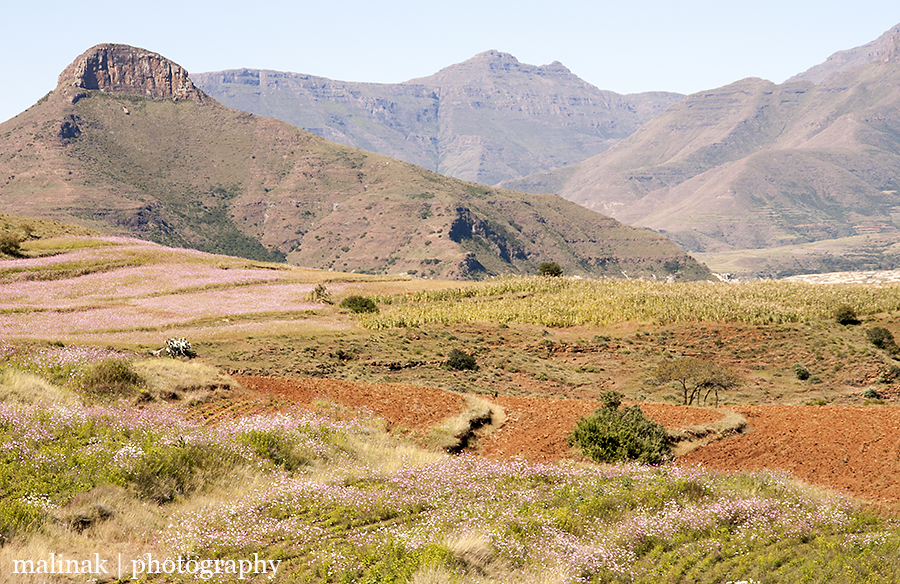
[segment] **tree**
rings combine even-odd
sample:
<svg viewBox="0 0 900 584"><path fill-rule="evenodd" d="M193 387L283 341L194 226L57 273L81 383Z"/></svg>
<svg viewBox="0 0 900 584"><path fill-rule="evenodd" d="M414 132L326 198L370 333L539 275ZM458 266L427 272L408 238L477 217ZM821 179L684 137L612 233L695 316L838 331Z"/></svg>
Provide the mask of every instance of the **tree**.
<svg viewBox="0 0 900 584"><path fill-rule="evenodd" d="M542 262L539 266L538 270L540 275L544 276L557 277L561 276L563 272L561 267L555 262Z"/></svg>
<svg viewBox="0 0 900 584"><path fill-rule="evenodd" d="M601 397L605 407L596 409L590 417L580 419L568 437L569 445L579 446L585 456L597 462L621 462L630 460L648 464L658 464L669 459L671 455L671 444L667 431L658 423L645 417L639 406L618 408L622 396L616 392L608 392Z"/></svg>
<svg viewBox="0 0 900 584"><path fill-rule="evenodd" d="M684 405L692 405L695 399L700 403L701 395L705 404L711 392L715 394L715 406L718 407L719 391L728 391L740 385L740 378L726 367L712 362L692 357L682 357L672 360L663 362L654 370L653 379L660 384L676 382L682 390Z"/></svg>

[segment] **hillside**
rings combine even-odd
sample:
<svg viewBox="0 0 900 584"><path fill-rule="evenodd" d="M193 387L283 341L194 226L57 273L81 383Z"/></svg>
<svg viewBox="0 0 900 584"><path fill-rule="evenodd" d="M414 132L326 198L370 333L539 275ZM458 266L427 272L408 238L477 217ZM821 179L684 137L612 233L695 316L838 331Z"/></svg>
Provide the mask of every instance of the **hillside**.
<svg viewBox="0 0 900 584"><path fill-rule="evenodd" d="M691 95L606 152L566 169L502 183L507 187L540 192L552 192L633 225L646 226L666 234L690 251L719 252L762 249L838 240L846 244L837 259L828 252L820 252L817 263L806 258L805 270L893 268L897 259L890 248L897 235L896 210L900 202L900 35L894 34L871 60L824 77L818 85L806 80L777 85L761 79L745 79L725 87ZM770 270L787 274L796 264L788 259ZM873 237L861 244L848 238L861 235ZM873 244L877 253L863 247Z"/></svg>
<svg viewBox="0 0 900 584"><path fill-rule="evenodd" d="M191 79L205 92L229 107L280 119L336 142L395 157L445 175L487 185L574 163L601 152L683 97L679 94L660 92L624 95L598 89L577 77L558 61L541 67L526 64L505 53L489 50L459 64L449 66L433 75L397 84L353 83L300 74L251 69L192 74Z"/></svg>
<svg viewBox="0 0 900 584"><path fill-rule="evenodd" d="M535 272L540 261L557 261L569 275L600 276L680 274L686 278L707 277L708 271L663 237L626 226L554 196L522 194L465 183L381 155L337 145L286 123L226 108L196 88L181 67L154 53L122 45L97 45L78 58L60 76L59 86L34 106L0 126L0 212L72 221L107 233L126 234L161 243L264 260L283 260L313 268L468 279L498 274Z"/></svg>

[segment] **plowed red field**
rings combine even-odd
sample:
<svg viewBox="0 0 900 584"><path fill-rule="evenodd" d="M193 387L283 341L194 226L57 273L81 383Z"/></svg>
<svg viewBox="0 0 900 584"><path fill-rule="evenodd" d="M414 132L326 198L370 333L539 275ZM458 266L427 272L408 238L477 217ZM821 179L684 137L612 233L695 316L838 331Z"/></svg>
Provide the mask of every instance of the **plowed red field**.
<svg viewBox="0 0 900 584"><path fill-rule="evenodd" d="M750 423L750 432L730 437L687 454L680 460L722 470L783 469L808 482L846 491L869 500L900 502L900 408L892 406L771 406L734 406Z"/></svg>
<svg viewBox="0 0 900 584"><path fill-rule="evenodd" d="M681 457L678 461L724 470L783 469L808 482L848 492L870 500L900 502L900 408L887 406L734 406L751 425L747 432L710 444ZM389 428L404 431L421 431L461 412L467 406L461 396L438 389L389 384L363 384L317 379L267 378L245 376L236 378L246 389L272 394L300 405L309 405L318 397L353 408L367 408L386 420ZM506 410L507 422L483 442L482 451L485 456L497 458L520 456L537 461L555 460L571 454L566 437L580 417L587 415L600 406L599 402L587 400L500 396L491 400ZM640 404L645 413L670 429L713 422L722 416L719 412L708 409L656 404Z"/></svg>

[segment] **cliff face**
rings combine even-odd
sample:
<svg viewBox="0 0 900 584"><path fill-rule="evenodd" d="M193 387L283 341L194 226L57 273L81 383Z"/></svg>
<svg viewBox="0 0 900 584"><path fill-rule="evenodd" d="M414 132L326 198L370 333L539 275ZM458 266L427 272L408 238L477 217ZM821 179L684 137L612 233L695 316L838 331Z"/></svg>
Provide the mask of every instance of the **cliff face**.
<svg viewBox="0 0 900 584"><path fill-rule="evenodd" d="M102 44L93 47L81 55L60 74L59 87L70 87L123 94L132 94L158 98L188 99L202 104L207 97L191 81L185 69L160 55L146 50L125 45L113 44Z"/></svg>
<svg viewBox="0 0 900 584"><path fill-rule="evenodd" d="M647 93L625 96L596 88L580 79L557 61L543 67L526 64L505 53L489 50L466 61L445 68L431 76L397 84L352 83L299 74L245 69L192 75L195 83L211 96L227 106L291 123L333 141L395 157L452 177L492 185L501 181L571 164L602 152L684 96L668 93Z"/></svg>

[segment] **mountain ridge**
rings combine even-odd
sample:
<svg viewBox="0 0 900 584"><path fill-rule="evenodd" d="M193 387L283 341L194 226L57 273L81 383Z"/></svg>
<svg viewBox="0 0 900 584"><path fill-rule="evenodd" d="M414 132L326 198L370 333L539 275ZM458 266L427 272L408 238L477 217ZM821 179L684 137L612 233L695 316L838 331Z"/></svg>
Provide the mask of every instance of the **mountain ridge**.
<svg viewBox="0 0 900 584"><path fill-rule="evenodd" d="M540 170L565 166L605 149L684 96L665 92L651 92L626 96L599 89L583 81L559 62L538 66L524 64L509 54L490 49L466 61L445 67L435 74L395 84L345 82L303 74L253 69L241 69L191 75L196 84L210 95L230 107L277 118L337 142L396 157L445 175L487 185Z"/></svg>
<svg viewBox="0 0 900 584"><path fill-rule="evenodd" d="M762 79L746 79L687 97L605 152L570 167L501 183L502 187L537 192L550 191L633 225L641 225L666 234L690 251L710 254L771 248L871 235L885 239L880 252L861 250L856 242L844 254L861 269L892 268L900 259L887 241L898 234L900 215L900 114L900 34L895 34L880 44L877 56L858 66L835 72L817 84L807 79L776 84ZM828 270L836 259L823 252L819 266L809 262L789 268L784 263L765 273L790 274L792 270Z"/></svg>
<svg viewBox="0 0 900 584"><path fill-rule="evenodd" d="M198 89L197 99L185 99L193 87L180 83L182 69L151 52L122 45L98 45L77 59L69 69L82 73L62 75L59 87L29 109L0 126L0 211L9 213L70 220L102 231L133 235L161 243L259 259L286 259L296 265L326 269L469 279L501 274L535 273L540 261L557 261L570 275L601 276L680 274L687 278L708 277L708 271L662 236L627 226L551 195L531 195L485 187L453 179L381 155L331 143L311 133L279 121L227 108ZM124 94L117 83L124 79L132 85Z"/></svg>

